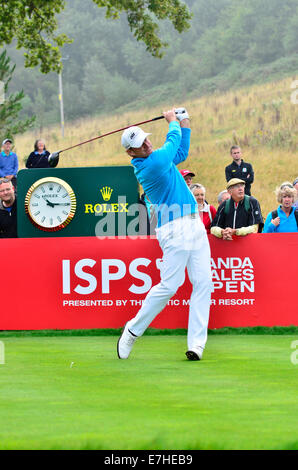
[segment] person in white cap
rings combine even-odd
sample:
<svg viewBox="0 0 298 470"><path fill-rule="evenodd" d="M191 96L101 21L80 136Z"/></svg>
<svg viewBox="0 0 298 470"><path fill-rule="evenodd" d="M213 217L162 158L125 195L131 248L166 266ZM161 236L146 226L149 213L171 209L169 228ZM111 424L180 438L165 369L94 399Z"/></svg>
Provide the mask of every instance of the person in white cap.
<svg viewBox="0 0 298 470"><path fill-rule="evenodd" d="M12 181L13 184L16 188L17 175L18 169L18 158L15 153L11 151L12 145L12 140L8 138L2 141L2 147L3 149L0 154L0 177L5 178Z"/></svg>
<svg viewBox="0 0 298 470"><path fill-rule="evenodd" d="M186 355L189 360L201 360L207 339L207 333L211 295L212 288L210 248L205 228L199 216L197 203L176 166L187 158L190 145L190 123L188 114L184 107L167 111L162 113L169 125L166 141L162 147L154 151L148 136L141 128L132 127L124 131L121 141L128 154L132 158L131 162L134 167L136 177L153 205L157 219L156 235L163 253L160 272L161 281L150 290L136 316L127 322L118 341L117 350L119 359L127 359L136 339L141 336L154 319L163 309L177 290L185 281L185 268L193 288L189 306L189 313L187 343L188 347Z"/></svg>

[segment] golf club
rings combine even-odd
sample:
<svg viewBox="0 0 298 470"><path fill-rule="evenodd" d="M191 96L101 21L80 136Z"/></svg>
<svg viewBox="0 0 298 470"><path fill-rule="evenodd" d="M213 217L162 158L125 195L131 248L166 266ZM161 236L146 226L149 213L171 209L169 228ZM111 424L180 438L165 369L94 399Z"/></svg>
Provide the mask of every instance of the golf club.
<svg viewBox="0 0 298 470"><path fill-rule="evenodd" d="M51 167L53 167L57 166L59 159L59 157L60 153L64 152L82 145L89 143L93 141L115 133L123 131L128 128L133 126L137 126L162 119L164 119L163 115L157 117L131 125L112 131L101 135L90 139L88 140L77 144L56 152L51 153L48 158L49 163Z"/></svg>
<svg viewBox="0 0 298 470"><path fill-rule="evenodd" d="M58 163L60 153L64 152L77 147L91 142L98 139L118 132L123 131L128 128L133 126L137 126L162 119L164 119L163 115L144 121L131 125L115 130L90 139L88 140L77 144L56 152L51 153L48 158L48 161L51 167L56 167ZM186 112L184 108L179 112L182 114ZM179 114L178 110L175 110L176 114Z"/></svg>

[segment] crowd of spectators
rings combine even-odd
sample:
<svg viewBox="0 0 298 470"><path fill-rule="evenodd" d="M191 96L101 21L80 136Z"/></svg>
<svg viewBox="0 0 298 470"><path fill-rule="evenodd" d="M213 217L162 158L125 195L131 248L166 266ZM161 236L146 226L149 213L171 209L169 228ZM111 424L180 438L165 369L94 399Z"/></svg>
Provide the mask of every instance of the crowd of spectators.
<svg viewBox="0 0 298 470"><path fill-rule="evenodd" d="M0 153L0 238L13 238L17 237L17 177L19 166L18 157L16 153L12 151L13 145L13 140L10 138L5 138L2 143L2 150ZM41 139L37 139L34 144L34 149L30 154L26 161L26 168L49 168L57 165L58 161L49 163L50 152L45 148L45 142Z"/></svg>
<svg viewBox="0 0 298 470"><path fill-rule="evenodd" d="M292 182L283 182L275 191L279 206L267 215L265 222L263 218L259 201L251 195L251 187L254 181L254 171L252 165L244 161L242 157L242 149L238 146L231 146L230 153L233 162L225 168L225 174L227 185L218 195L218 206L217 210L206 201L206 190L202 183L193 183L193 178L195 175L192 171L185 169L180 171L190 189L194 195L198 204L198 209L201 219L205 226L207 233L210 233L216 237L228 241L233 240L233 236L245 236L252 233L265 233L298 232L298 177Z"/></svg>
<svg viewBox="0 0 298 470"><path fill-rule="evenodd" d="M231 146L230 153L233 162L225 168L225 173L227 185L218 195L218 205L217 209L206 200L206 189L201 182L192 182L196 176L194 172L186 169L179 170L186 183L197 202L199 215L208 233L227 241L233 240L233 236L245 236L252 233L267 233L298 232L298 177L292 182L283 182L275 191L278 206L267 215L264 222L259 201L251 193L251 187L254 181L254 171L252 165L242 160L242 152L240 146ZM2 150L0 154L0 238L10 238L17 237L17 188L18 156L12 151L13 141L9 137L2 141ZM30 154L26 162L26 168L50 168L49 161L50 152L46 149L45 143L41 138L34 142L34 149ZM151 235L155 233L156 221L152 205L144 193L139 200L145 209L145 221L142 225L142 233L146 233Z"/></svg>

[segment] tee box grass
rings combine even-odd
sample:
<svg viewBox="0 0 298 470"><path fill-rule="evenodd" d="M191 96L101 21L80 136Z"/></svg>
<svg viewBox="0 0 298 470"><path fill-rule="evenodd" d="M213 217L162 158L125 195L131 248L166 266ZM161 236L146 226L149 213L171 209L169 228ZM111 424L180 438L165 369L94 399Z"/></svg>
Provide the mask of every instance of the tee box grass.
<svg viewBox="0 0 298 470"><path fill-rule="evenodd" d="M1 396L0 405L1 424L0 433L0 449L103 449L125 450L178 449L182 450L205 449L297 449L297 366L291 358L293 343L297 336L289 334L279 335L210 335L202 361L186 361L186 335L145 335L137 340L128 360L118 360L116 350L118 336L16 336L12 334L0 335L5 351L5 363L0 365Z"/></svg>

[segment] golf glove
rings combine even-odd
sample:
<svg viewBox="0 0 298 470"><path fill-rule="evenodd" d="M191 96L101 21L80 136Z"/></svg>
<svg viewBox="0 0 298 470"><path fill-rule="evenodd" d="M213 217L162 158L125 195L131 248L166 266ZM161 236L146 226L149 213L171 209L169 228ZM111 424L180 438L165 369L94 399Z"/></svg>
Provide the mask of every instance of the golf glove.
<svg viewBox="0 0 298 470"><path fill-rule="evenodd" d="M182 108L177 108L175 109L175 113L177 118L180 122L185 119L189 119L189 117L188 113L184 107L180 107Z"/></svg>

